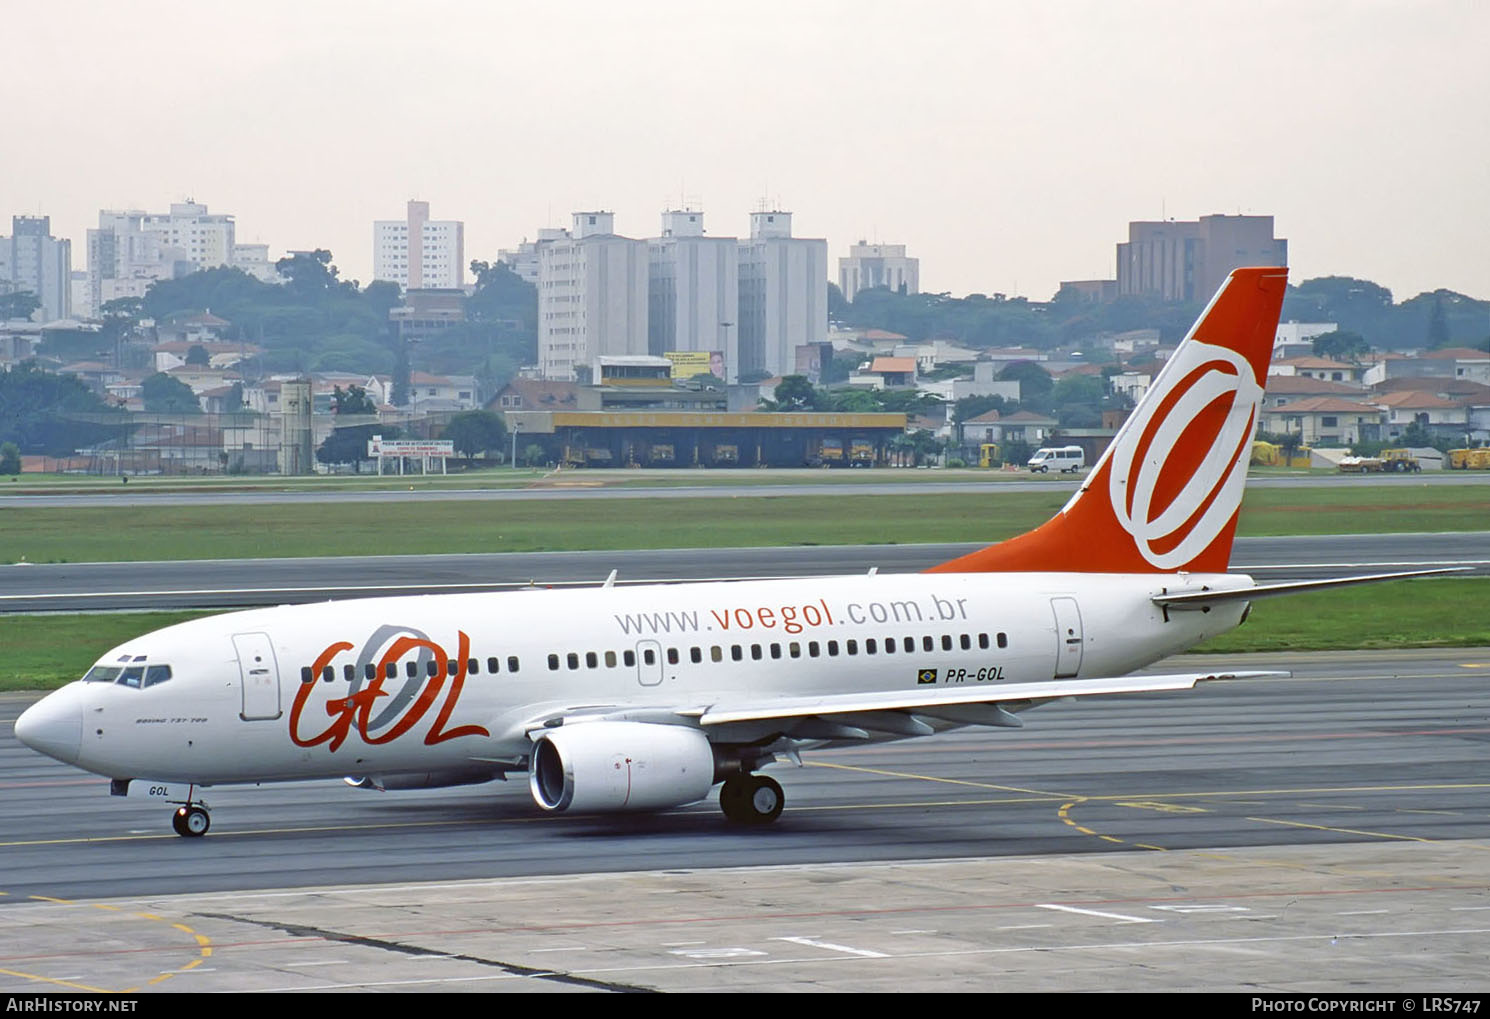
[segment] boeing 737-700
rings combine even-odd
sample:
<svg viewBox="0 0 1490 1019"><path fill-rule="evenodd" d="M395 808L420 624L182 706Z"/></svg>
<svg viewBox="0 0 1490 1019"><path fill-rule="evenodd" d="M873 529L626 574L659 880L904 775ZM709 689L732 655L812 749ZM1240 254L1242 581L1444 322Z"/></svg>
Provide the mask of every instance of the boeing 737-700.
<svg viewBox="0 0 1490 1019"><path fill-rule="evenodd" d="M418 788L482 782L526 771L533 800L544 811L651 811L701 801L718 784L724 816L740 824L771 822L783 811L784 791L760 769L806 751L925 736L963 726L1019 727L1025 710L1062 698L1188 689L1212 674L1127 675L1242 623L1254 598L1382 577L1259 586L1227 568L1286 280L1285 268L1248 268L1232 273L1076 493L1056 516L1036 530L914 575L875 575L369 599L243 611L179 624L133 639L105 654L85 676L40 700L16 721L16 736L34 750L111 779L113 792L141 791L178 804L172 824L180 835L202 836L211 824L200 786L338 777L369 788Z"/></svg>

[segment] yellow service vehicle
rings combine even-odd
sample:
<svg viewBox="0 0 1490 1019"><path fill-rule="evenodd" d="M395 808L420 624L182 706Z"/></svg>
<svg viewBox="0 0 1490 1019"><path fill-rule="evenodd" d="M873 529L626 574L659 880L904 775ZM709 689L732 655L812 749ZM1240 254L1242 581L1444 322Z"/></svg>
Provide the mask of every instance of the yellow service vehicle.
<svg viewBox="0 0 1490 1019"><path fill-rule="evenodd" d="M985 443L980 445L979 466L983 468L993 467L995 462L1002 460L1000 445L996 443Z"/></svg>

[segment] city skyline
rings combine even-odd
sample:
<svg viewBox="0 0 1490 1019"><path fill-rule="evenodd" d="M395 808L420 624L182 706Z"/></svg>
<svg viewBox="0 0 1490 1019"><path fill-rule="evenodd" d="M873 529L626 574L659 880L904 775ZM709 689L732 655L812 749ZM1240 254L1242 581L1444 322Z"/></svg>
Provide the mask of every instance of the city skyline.
<svg viewBox="0 0 1490 1019"><path fill-rule="evenodd" d="M101 209L160 208L192 197L236 218L239 242L269 243L275 258L292 249L329 247L345 278L372 280L371 226L419 198L466 225L465 259L487 259L584 208L616 210L619 233L650 237L665 206L702 208L714 236L744 236L761 201L795 213L799 236L825 237L835 257L860 240L904 245L921 260L922 290L1051 298L1061 280L1111 278L1128 222L1237 213L1271 215L1289 243L1294 279L1350 274L1388 286L1399 301L1438 286L1490 298L1490 119L1482 115L1490 81L1480 44L1490 33L1490 9L1470 2L1260 2L1244 10L1172 3L938 4L918 14L888 3L762 4L746 15L669 3L622 9L576 0L520 11L445 1L412 12L397 3L266 3L238 12L149 0L123 9L90 1L17 11L13 79L48 82L0 115L23 158L6 165L0 214L51 216L53 235L73 240L75 257Z"/></svg>

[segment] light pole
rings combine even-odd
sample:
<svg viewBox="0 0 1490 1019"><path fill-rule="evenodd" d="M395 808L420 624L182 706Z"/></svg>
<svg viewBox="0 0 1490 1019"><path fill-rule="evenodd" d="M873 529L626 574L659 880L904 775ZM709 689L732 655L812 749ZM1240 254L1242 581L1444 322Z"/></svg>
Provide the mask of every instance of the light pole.
<svg viewBox="0 0 1490 1019"><path fill-rule="evenodd" d="M726 358L728 357L728 343L729 329L735 324L731 322L721 322L720 325L724 331L722 355ZM728 373L728 364L724 364L724 371ZM721 377L721 381L728 381L725 378Z"/></svg>
<svg viewBox="0 0 1490 1019"><path fill-rule="evenodd" d="M516 457L518 433L520 432L520 425L514 421L511 433L511 459L510 464L512 469L516 470L517 466Z"/></svg>

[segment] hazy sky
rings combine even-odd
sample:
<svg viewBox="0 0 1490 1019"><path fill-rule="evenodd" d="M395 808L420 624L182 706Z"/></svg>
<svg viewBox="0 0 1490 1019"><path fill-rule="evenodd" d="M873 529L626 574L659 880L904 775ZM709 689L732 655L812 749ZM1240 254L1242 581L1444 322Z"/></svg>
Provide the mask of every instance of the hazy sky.
<svg viewBox="0 0 1490 1019"><path fill-rule="evenodd" d="M655 236L661 209L686 201L704 210L709 234L741 235L762 199L795 213L796 234L828 238L831 271L857 238L904 244L920 259L923 290L1051 296L1061 279L1109 278L1129 220L1225 213L1272 214L1289 245L1295 280L1337 273L1375 279L1401 300L1438 285L1490 299L1490 4L1482 0L1258 0L1250 3L1152 0L916 0L694 2L259 0L236 4L151 0L0 0L6 91L0 114L0 216L47 213L81 269L99 208L162 210L190 196L236 218L240 242L268 242L273 258L292 248L330 247L345 277L371 278L372 220L401 218L408 198L429 200L434 217L465 220L467 258L486 258L581 208L615 210L618 233Z"/></svg>

